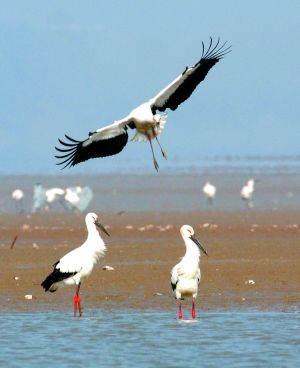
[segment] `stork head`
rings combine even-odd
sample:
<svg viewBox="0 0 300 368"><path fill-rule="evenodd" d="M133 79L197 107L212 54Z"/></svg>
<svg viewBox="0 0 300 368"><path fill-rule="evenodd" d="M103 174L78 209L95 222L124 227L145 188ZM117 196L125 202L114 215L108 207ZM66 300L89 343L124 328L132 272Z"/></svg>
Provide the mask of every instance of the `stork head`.
<svg viewBox="0 0 300 368"><path fill-rule="evenodd" d="M196 237L194 231L194 229L189 225L183 225L180 230L180 232L183 238L188 238L192 240L204 254L208 255L205 249Z"/></svg>
<svg viewBox="0 0 300 368"><path fill-rule="evenodd" d="M93 224L95 225L103 231L106 235L110 236L110 235L106 229L105 229L104 225L99 222L98 219L98 215L94 213L88 213L85 219L87 227L91 224Z"/></svg>

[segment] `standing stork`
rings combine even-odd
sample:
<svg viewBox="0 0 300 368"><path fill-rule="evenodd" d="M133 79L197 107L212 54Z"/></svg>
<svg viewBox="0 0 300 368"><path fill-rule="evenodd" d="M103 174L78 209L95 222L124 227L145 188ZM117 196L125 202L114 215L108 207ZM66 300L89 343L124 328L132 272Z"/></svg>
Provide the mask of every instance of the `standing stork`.
<svg viewBox="0 0 300 368"><path fill-rule="evenodd" d="M82 141L75 140L67 135L65 135L66 141L58 139L63 148L54 147L61 154L54 156L60 160L56 165L64 165L63 168L72 166L92 158L109 156L117 154L123 150L128 140L128 127L135 130L135 134L131 141L149 141L151 149L154 166L157 171L159 167L155 156L151 140L155 139L159 146L163 157L167 159L166 153L163 149L158 138L164 127L167 117L166 109L176 110L179 105L189 98L200 82L204 80L209 70L231 50L231 46L226 46L226 42L220 45L220 38L214 45L211 37L208 49L206 51L202 41L202 55L200 60L192 67L186 67L182 74L180 75L151 99L132 110L129 115L89 134L88 138Z"/></svg>
<svg viewBox="0 0 300 368"><path fill-rule="evenodd" d="M88 213L85 218L85 220L88 232L88 236L84 244L68 253L53 265L53 270L40 285L47 291L54 292L61 287L65 286L76 285L76 291L74 297L74 316L76 318L77 308L79 312L79 316L82 316L81 299L79 293L81 282L90 275L99 258L104 256L106 247L96 227L97 226L109 236L109 234L103 225L98 220L98 216L94 213Z"/></svg>
<svg viewBox="0 0 300 368"><path fill-rule="evenodd" d="M207 256L207 252L195 236L193 228L189 225L183 225L180 230L181 235L185 243L186 249L186 253L179 263L174 266L171 271L171 284L175 299L179 300L178 318L182 319L183 316L181 302L186 297L192 297L192 304L191 315L194 320L196 317L196 313L195 302L201 277L200 266L200 251L204 252Z"/></svg>
<svg viewBox="0 0 300 368"><path fill-rule="evenodd" d="M24 205L23 201L24 197L24 192L20 189L15 189L12 193L12 199L15 201L16 207L17 212L21 213L24 212Z"/></svg>
<svg viewBox="0 0 300 368"><path fill-rule="evenodd" d="M255 188L255 184L256 180L252 179L248 180L247 184L243 186L240 192L241 198L244 202L245 201L248 208L252 208L254 205L252 199Z"/></svg>
<svg viewBox="0 0 300 368"><path fill-rule="evenodd" d="M216 194L216 186L212 184L208 181L207 181L203 187L202 191L206 196L209 204L212 205Z"/></svg>

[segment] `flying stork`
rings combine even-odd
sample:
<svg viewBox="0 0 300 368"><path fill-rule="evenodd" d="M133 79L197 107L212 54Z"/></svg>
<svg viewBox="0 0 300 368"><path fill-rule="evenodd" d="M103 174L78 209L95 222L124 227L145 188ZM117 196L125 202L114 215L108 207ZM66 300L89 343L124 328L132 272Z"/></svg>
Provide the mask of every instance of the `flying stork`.
<svg viewBox="0 0 300 368"><path fill-rule="evenodd" d="M117 154L123 150L128 140L128 127L135 130L135 134L131 141L149 141L151 149L154 166L157 171L159 167L155 156L151 140L155 139L159 146L163 157L167 159L166 153L163 149L158 138L164 127L167 117L166 109L176 110L179 105L189 98L199 83L203 81L211 68L231 50L231 46L227 46L226 43L221 44L219 38L215 45L211 37L209 46L206 51L202 41L202 55L200 60L192 67L186 67L182 74L180 75L151 99L132 110L129 115L89 134L87 139L80 141L74 139L65 134L66 141L58 139L63 148L55 147L59 154L54 156L60 160L56 165L65 165L61 168L71 167L81 162L88 160L92 158L109 156Z"/></svg>

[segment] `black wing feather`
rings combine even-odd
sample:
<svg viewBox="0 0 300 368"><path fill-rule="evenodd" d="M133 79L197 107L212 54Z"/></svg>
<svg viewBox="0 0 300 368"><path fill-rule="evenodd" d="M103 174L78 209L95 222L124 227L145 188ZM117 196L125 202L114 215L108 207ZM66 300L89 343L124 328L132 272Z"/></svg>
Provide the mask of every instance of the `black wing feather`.
<svg viewBox="0 0 300 368"><path fill-rule="evenodd" d="M46 278L41 284L41 286L46 290L44 291L48 291L53 284L61 281L70 277L74 276L77 272L61 272L58 268L57 270L56 266L59 262L58 260L53 266L54 268L52 272Z"/></svg>
<svg viewBox="0 0 300 368"><path fill-rule="evenodd" d="M128 140L128 134L126 128L123 133L115 137L106 139L102 139L95 141L91 141L85 145L83 144L89 140L81 141L77 141L67 135L65 136L68 141L63 141L59 139L60 144L67 148L61 149L63 148L54 147L59 152L65 153L62 155L56 155L55 157L59 159L65 159L57 163L57 165L61 165L66 164L63 168L67 167L71 167L81 162L88 160L92 158L103 157L109 156L117 154L122 151L126 144Z"/></svg>
<svg viewBox="0 0 300 368"><path fill-rule="evenodd" d="M178 279L176 283L172 283L172 282L171 280L171 285L173 292L175 290L178 282Z"/></svg>
<svg viewBox="0 0 300 368"><path fill-rule="evenodd" d="M226 54L231 51L231 46L226 47L226 42L219 47L220 40L219 38L215 46L213 46L212 38L210 38L210 43L208 48L206 52L205 51L203 41L202 44L202 56L200 60L194 65L194 72L187 76L184 81L165 102L163 106L156 106L155 104L151 107L154 114L157 110L164 111L168 108L175 110L182 103L187 100L196 88L199 83L203 81L211 68ZM182 74L183 76L187 70L186 68Z"/></svg>

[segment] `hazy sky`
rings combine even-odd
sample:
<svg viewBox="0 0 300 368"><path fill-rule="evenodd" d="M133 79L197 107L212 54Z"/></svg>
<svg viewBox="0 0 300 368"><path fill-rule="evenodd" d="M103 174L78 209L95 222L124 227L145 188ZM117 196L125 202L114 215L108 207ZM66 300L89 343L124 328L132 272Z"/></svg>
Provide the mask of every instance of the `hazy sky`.
<svg viewBox="0 0 300 368"><path fill-rule="evenodd" d="M201 40L208 44L209 36L230 42L233 50L211 70L206 79L188 100L174 112L170 112L166 126L161 138L171 162L177 159L184 162L215 155L300 155L300 101L299 97L300 19L300 0L208 1L144 0L126 1L13 1L1 2L0 23L0 47L1 51L0 72L0 147L1 161L0 174L37 173L59 173L53 151L58 139L66 133L78 140L85 139L87 133L124 116L139 104L153 96L184 70L185 66L194 64L200 58L202 50ZM144 164L148 169L152 166L149 144L129 143L122 153L115 157L93 160L70 169L67 173L98 172L107 167L123 168L133 162ZM162 168L166 165L156 149Z"/></svg>

